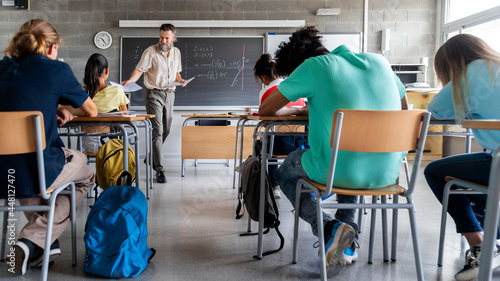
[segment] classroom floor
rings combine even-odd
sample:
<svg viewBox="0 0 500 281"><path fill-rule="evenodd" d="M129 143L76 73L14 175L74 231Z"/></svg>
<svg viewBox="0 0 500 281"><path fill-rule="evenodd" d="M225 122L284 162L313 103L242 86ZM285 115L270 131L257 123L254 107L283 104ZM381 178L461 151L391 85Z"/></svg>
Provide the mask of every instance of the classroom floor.
<svg viewBox="0 0 500 281"><path fill-rule="evenodd" d="M149 231L149 246L156 249L157 253L151 263L135 280L319 280L318 250L312 246L317 240L306 223L301 223L300 233L299 262L292 265L292 244L293 218L292 207L284 196L278 200L281 217L281 230L286 240L282 251L259 260L252 259L257 247L257 236L239 237L247 229L247 219L235 220L237 190L233 189L232 161L229 168L222 164L201 164L194 168L194 161L187 161L186 176L181 178L181 160L171 158L166 160L168 182L164 184L155 183L149 205L148 227ZM463 267L466 243L454 230L454 223L449 219L445 248L444 267L437 267L438 242L441 206L427 186L422 175L415 194L416 212L425 280L454 280L453 275ZM359 261L346 267L341 275L329 280L416 280L416 274L407 211L400 211L398 242L398 261L383 263L382 256L380 227L376 228L374 264L367 264L369 229L369 214L363 216L360 238ZM83 270L84 248L83 237L86 218L94 199L89 197L83 201L78 211L78 265L71 266L71 250L69 228L60 239L63 254L49 270L49 280L110 280L87 274ZM24 277L11 277L5 263L0 263L0 280L39 280L41 269L30 269ZM276 234L272 231L264 237L264 249L271 249L278 246L279 240ZM495 271L494 279L500 280L500 269ZM24 220L20 219L18 223L23 226Z"/></svg>

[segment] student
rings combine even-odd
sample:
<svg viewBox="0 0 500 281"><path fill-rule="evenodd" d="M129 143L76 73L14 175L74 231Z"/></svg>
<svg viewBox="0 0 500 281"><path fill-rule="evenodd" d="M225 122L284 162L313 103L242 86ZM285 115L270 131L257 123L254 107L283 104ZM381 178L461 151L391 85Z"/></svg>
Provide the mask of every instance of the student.
<svg viewBox="0 0 500 281"><path fill-rule="evenodd" d="M500 119L500 54L494 50L481 39L470 34L460 34L451 38L441 46L435 54L434 67L438 79L444 86L440 92L434 96L427 108L435 119L455 119L458 123L465 119ZM475 280L478 274L481 248L483 237L482 220L477 219L471 203L482 206L481 215L484 215L484 208L486 199L484 195L471 195L456 194L450 196L448 212L455 221L457 232L463 234L471 248L466 252L465 267L455 275L456 280ZM450 176L488 186L492 157L492 152L479 152L446 157L429 163L424 172L428 184L438 199L442 201L444 187L446 183L445 176ZM476 140L483 148L493 151L497 149L500 144L500 132L492 130L472 130ZM494 252L493 268L500 266L500 246L496 245Z"/></svg>
<svg viewBox="0 0 500 281"><path fill-rule="evenodd" d="M256 80L261 82L264 86L259 94L259 103L262 103L278 86L283 80L275 74L275 63L271 58L270 54L266 53L261 55L260 57L256 62L254 68L254 75ZM306 143L307 141L306 137L302 136L275 136L272 155L287 155ZM268 169L273 189L273 194L275 198L281 198L281 194L276 176L276 172L279 167L276 165L269 165ZM306 105L304 99L300 99L295 102L290 102L285 106L295 106L302 107Z"/></svg>
<svg viewBox="0 0 500 281"><path fill-rule="evenodd" d="M6 56L0 61L0 111L42 111L44 119L46 146L44 151L46 190L53 189L68 181L75 181L75 196L78 206L84 197L95 181L93 170L87 165L87 158L80 152L64 148L62 141L58 136L57 127L71 120L73 116L67 109L59 105L69 105L79 109L82 116L97 116L97 110L95 105L82 88L68 64L56 60L61 39L56 30L51 24L41 19L33 19L23 24L19 31L13 36L4 52ZM24 275L29 266L37 266L42 264L47 222L47 212L25 212L28 221L20 233L15 248L16 274ZM21 205L40 205L44 200L38 196L37 172L36 166L29 163L36 163L34 153L18 156L0 156L0 167L2 171L13 169L23 175L16 178L16 194ZM66 195L58 195L55 206L54 221L51 241L50 256L51 261L61 254L58 239L70 221L70 198ZM23 194L34 197L22 198Z"/></svg>
<svg viewBox="0 0 500 281"><path fill-rule="evenodd" d="M122 88L118 86L109 86L105 84L109 74L108 60L103 55L96 53L91 55L86 64L85 69L84 80L85 89L90 97L97 106L98 113L106 113L116 111L128 111L127 107L129 100L126 96ZM84 137L82 143L84 150L91 153L96 153L100 145L100 137Z"/></svg>
<svg viewBox="0 0 500 281"><path fill-rule="evenodd" d="M385 110L400 110L405 91L403 85L393 73L386 59L379 55L366 53L354 53L345 45L340 46L330 53L322 44L319 32L315 27L307 26L293 33L289 42L281 44L275 56L277 75L288 76L260 106L259 111L260 115L276 115L309 114L309 133L308 138L311 148L290 153L278 170L277 175L281 189L291 203L295 204L296 182L302 177L326 184L331 151L330 142L333 114L336 109ZM380 188L395 183L399 175L399 168L403 158L403 153L360 153L341 151L339 155L334 184L348 188ZM327 273L329 277L340 273L346 264L358 260L355 241L357 225L354 220L355 209L338 209L334 220L328 213L323 213L324 232L327 261ZM318 231L315 200L310 193L302 193L301 198L300 217L311 225L312 232L316 236ZM308 108L286 108L285 104L300 98L308 98ZM340 203L355 203L358 196L345 196L337 194L337 198ZM379 165L372 165L375 160Z"/></svg>

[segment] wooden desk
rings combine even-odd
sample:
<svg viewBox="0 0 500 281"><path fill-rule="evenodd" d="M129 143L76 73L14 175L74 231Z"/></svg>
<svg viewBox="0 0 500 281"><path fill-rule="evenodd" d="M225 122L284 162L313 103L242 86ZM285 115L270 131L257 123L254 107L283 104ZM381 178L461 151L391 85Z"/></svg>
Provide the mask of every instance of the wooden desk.
<svg viewBox="0 0 500 281"><path fill-rule="evenodd" d="M496 242L496 238L499 219L500 185L500 175L497 174L500 169L500 145L494 153L490 172L490 176L488 188L487 199L484 222L484 234L483 245L481 253L481 263L480 263L478 280L491 280L492 271L493 251ZM500 130L500 120L465 120L461 122L464 128L475 129Z"/></svg>
<svg viewBox="0 0 500 281"><path fill-rule="evenodd" d="M147 160L152 158L152 154L151 150L152 146L152 129L150 121L147 119L155 116L153 115L137 115L135 116L122 116L90 117L76 117L71 121L65 124L62 128L66 128L67 132L59 132L59 136L74 136L78 137L87 136L119 136L123 137L124 152L123 167L123 171L128 171L128 155L129 139L135 136L135 156L136 166L140 165L138 152L139 150L138 144L140 139L138 129L135 122L142 122L146 125L146 171L146 192L148 200L150 196L149 191L152 187L152 172L147 170L151 169L151 165L147 165L147 164L152 162ZM108 132L99 132L91 133L81 130L82 126L90 127L94 126L101 127L119 127L119 132L112 133ZM140 188L140 178L139 167L136 170L136 186ZM127 132L125 126L132 128L132 133Z"/></svg>
<svg viewBox="0 0 500 281"><path fill-rule="evenodd" d="M181 171L183 178L185 174L185 159L227 159L236 158L238 154L238 140L241 121L246 119L247 115L205 115L181 115L186 118L183 123L182 132L182 149L181 153L182 163ZM189 126L189 122L199 120L229 120L232 119L239 119L236 128L236 132L234 126ZM244 140L248 145L245 147L249 148L243 153L251 154L251 137ZM249 136L251 131L245 129Z"/></svg>

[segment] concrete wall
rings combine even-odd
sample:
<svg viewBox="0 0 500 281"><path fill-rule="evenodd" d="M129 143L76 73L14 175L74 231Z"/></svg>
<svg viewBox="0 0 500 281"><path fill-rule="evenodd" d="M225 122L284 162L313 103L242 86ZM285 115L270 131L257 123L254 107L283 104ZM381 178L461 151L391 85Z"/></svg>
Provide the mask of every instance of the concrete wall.
<svg viewBox="0 0 500 281"><path fill-rule="evenodd" d="M246 20L261 19L265 20L296 19L305 20L307 24L316 25L321 32L329 33L342 32L363 32L363 0L183 0L148 1L126 0L31 0L31 10L17 10L13 7L0 7L0 49L5 49L11 37L25 21L34 18L42 18L52 23L64 39L64 43L59 50L59 57L70 65L79 81L82 81L85 63L92 53L99 52L108 58L110 65L110 81L119 81L119 72L120 36L158 36L158 28L118 28L118 20L185 20ZM421 57L428 57L431 63L435 49L436 0L370 0L368 10L368 52L379 53L381 48L381 31L386 28L391 28L390 51L384 54L391 63L419 63ZM184 36L262 35L268 32L291 33L296 28L249 28L178 28L177 34ZM165 155L169 157L180 157L180 138L181 114L193 112L177 112L173 131L164 150ZM113 45L107 50L97 49L93 43L94 34L104 29L113 35ZM316 16L315 11L319 8L341 8L341 13L337 16ZM434 79L431 65L427 80L432 83ZM128 78L129 73L123 75Z"/></svg>

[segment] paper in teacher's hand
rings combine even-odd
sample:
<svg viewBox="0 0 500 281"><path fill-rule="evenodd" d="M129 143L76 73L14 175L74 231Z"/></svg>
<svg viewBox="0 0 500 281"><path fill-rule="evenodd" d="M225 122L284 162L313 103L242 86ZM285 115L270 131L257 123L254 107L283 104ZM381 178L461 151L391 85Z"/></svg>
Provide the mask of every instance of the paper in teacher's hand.
<svg viewBox="0 0 500 281"><path fill-rule="evenodd" d="M171 85L178 86L184 86L191 82L195 77L193 77L191 78L187 80L186 79L184 83L177 82L175 82Z"/></svg>
<svg viewBox="0 0 500 281"><path fill-rule="evenodd" d="M113 86L118 86L122 88L124 92L134 92L142 89L143 88L134 82L130 82L130 84L125 87L120 84L110 81L110 84Z"/></svg>

